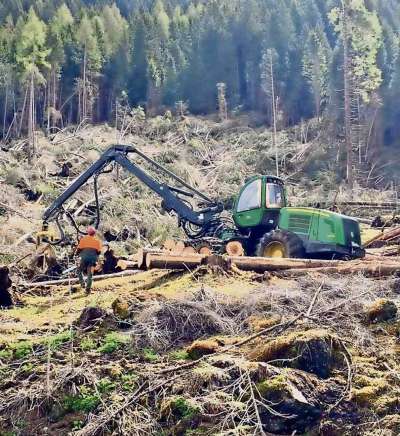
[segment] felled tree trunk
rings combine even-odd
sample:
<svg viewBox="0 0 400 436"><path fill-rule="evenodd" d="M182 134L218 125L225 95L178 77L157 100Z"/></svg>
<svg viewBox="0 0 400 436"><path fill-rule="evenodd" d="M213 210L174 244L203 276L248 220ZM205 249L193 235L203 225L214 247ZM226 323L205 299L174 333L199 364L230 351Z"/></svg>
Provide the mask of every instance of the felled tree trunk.
<svg viewBox="0 0 400 436"><path fill-rule="evenodd" d="M139 249L135 257L136 257L137 264L139 269L146 269L146 260L148 255L151 254L158 254L163 253L163 251L156 249Z"/></svg>
<svg viewBox="0 0 400 436"><path fill-rule="evenodd" d="M385 277L390 276L400 271L400 262L396 263L363 262L365 263L354 264L350 264L346 266L328 267L323 267L311 269L307 268L301 268L283 272L285 276L300 276L311 272L325 274L355 274L360 273L372 277Z"/></svg>
<svg viewBox="0 0 400 436"><path fill-rule="evenodd" d="M226 246L226 253L230 256L239 257L244 256L245 252L243 245L238 241L230 241Z"/></svg>
<svg viewBox="0 0 400 436"><path fill-rule="evenodd" d="M178 269L182 270L194 268L200 266L205 258L206 257L198 254L176 255L172 254L156 253L151 254L147 254L146 259L146 265L148 269Z"/></svg>
<svg viewBox="0 0 400 436"><path fill-rule="evenodd" d="M347 264L346 262L340 261L315 260L299 259L285 259L271 258L249 257L230 257L231 261L240 269L247 271L263 272L306 268L306 269L326 267L334 267Z"/></svg>

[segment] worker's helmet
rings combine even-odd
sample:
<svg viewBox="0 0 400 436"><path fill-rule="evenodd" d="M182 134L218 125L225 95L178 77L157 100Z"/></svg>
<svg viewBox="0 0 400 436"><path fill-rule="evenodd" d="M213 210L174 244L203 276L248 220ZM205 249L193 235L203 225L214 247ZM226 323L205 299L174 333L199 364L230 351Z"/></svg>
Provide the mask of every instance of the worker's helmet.
<svg viewBox="0 0 400 436"><path fill-rule="evenodd" d="M94 236L96 233L96 229L94 227L90 226L87 229L87 234L91 236Z"/></svg>

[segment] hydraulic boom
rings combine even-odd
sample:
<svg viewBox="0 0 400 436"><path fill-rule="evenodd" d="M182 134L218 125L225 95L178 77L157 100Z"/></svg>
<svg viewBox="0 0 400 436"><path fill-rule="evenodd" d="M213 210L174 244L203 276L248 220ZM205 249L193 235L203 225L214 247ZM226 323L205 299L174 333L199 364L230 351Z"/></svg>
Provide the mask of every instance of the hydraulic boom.
<svg viewBox="0 0 400 436"><path fill-rule="evenodd" d="M100 218L97 191L97 179L100 175L111 171L106 168L113 164L118 164L136 177L150 189L162 198L162 208L168 212L174 212L178 217L180 226L181 224L190 238L210 236L219 222L218 218L223 209L223 205L214 201L173 173L152 159L136 148L131 146L114 145L102 154L100 158L78 177L53 203L45 212L42 219L46 223L55 220L59 225L59 217L64 214L70 219L76 229L78 229L70 213L64 209L65 202L93 177L94 181L97 209L97 217L96 226L99 225ZM128 158L129 154L138 156L148 163L159 174L176 182L181 187L176 187L159 181L150 175L132 160ZM194 210L193 206L186 200L181 197L197 198L207 206L198 210ZM196 228L194 232L188 229L192 226Z"/></svg>

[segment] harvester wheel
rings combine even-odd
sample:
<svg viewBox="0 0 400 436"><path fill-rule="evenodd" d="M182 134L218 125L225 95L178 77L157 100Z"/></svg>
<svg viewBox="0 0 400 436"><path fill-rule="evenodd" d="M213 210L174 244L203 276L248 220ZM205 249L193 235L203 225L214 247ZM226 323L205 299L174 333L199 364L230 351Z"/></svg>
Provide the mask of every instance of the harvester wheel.
<svg viewBox="0 0 400 436"><path fill-rule="evenodd" d="M257 247L257 251L256 253L258 257L281 258L303 258L305 253L302 240L295 234L291 232L283 230L273 230L262 237Z"/></svg>

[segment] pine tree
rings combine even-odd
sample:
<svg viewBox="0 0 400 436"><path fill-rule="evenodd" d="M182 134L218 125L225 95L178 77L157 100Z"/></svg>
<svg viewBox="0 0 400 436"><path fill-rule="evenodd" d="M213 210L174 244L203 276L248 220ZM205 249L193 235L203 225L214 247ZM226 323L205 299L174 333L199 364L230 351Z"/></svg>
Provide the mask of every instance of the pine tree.
<svg viewBox="0 0 400 436"><path fill-rule="evenodd" d="M127 84L127 78L129 70L130 54L129 44L128 23L122 16L117 6L114 4L111 6L105 6L100 15L104 30L103 39L104 62L103 69L100 79L100 89L98 102L99 114L99 120L105 120L110 119L117 96L124 92Z"/></svg>
<svg viewBox="0 0 400 436"><path fill-rule="evenodd" d="M157 0L155 4L148 22L147 31L148 36L147 45L147 60L149 81L148 84L148 92L147 96L149 109L157 112L159 106L161 102L161 89L166 80L167 72L171 59L169 50L170 20L165 10L164 5L162 0Z"/></svg>
<svg viewBox="0 0 400 436"><path fill-rule="evenodd" d="M94 22L85 14L84 14L78 26L76 37L79 44L82 50L82 67L81 78L77 81L78 99L78 111L80 123L92 119L92 114L94 99L96 92L95 76L102 64L102 57L96 37Z"/></svg>
<svg viewBox="0 0 400 436"><path fill-rule="evenodd" d="M51 68L48 60L51 50L46 47L46 39L47 29L45 23L38 18L33 8L30 8L26 21L22 23L17 36L16 47L16 59L20 72L22 81L25 85L29 96L28 113L28 136L30 145L28 149L28 159L31 160L36 152L36 138L35 134L36 126L36 115L35 92L37 86L41 86L45 84L44 70ZM25 116L23 111L22 118Z"/></svg>
<svg viewBox="0 0 400 436"><path fill-rule="evenodd" d="M303 74L309 83L313 94L315 105L315 113L318 119L321 114L321 107L327 102L329 89L329 69L331 58L330 48L322 29L318 27L310 32L308 38L305 53L303 60Z"/></svg>
<svg viewBox="0 0 400 436"><path fill-rule="evenodd" d="M129 98L133 105L144 105L146 100L149 80L149 75L148 62L146 50L147 37L145 18L142 14L137 15L131 24L131 42L132 62L129 80L130 86L128 90Z"/></svg>
<svg viewBox="0 0 400 436"><path fill-rule="evenodd" d="M59 83L62 65L65 63L65 54L66 46L72 39L72 27L74 23L74 19L68 7L63 3L57 10L49 25L48 40L48 45L53 48L49 60L51 67L50 76L48 81L47 94L47 128L48 134L60 121L62 127L62 115L58 108L59 107L58 96Z"/></svg>
<svg viewBox="0 0 400 436"><path fill-rule="evenodd" d="M0 28L0 90L4 91L3 97L4 103L3 107L2 128L2 136L5 141L8 135L8 131L6 131L7 122L9 107L10 94L13 93L12 87L15 68L13 61L12 51L15 37L14 30L14 24L11 16L7 16L5 24L3 28ZM13 118L11 126L15 123L15 113Z"/></svg>

